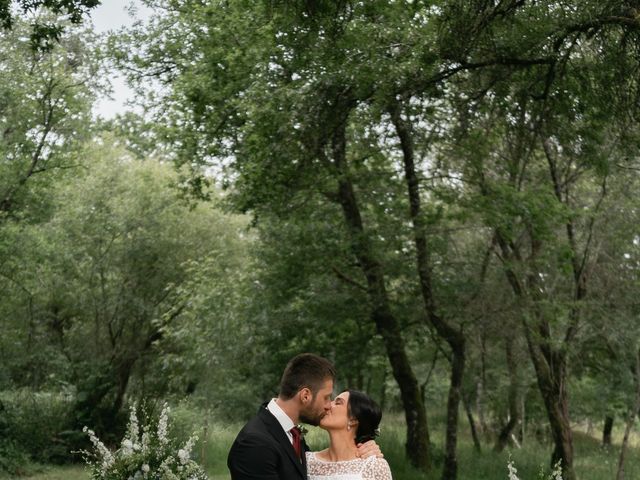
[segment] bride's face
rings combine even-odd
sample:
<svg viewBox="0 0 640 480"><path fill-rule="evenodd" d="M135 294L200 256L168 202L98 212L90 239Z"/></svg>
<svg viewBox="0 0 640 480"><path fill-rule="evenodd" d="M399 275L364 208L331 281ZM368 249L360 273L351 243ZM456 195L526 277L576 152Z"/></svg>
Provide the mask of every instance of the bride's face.
<svg viewBox="0 0 640 480"><path fill-rule="evenodd" d="M320 427L327 430L334 430L347 429L347 426L350 420L354 429L353 421L349 419L348 408L349 392L344 391L340 394L332 401L330 410L322 419L320 423Z"/></svg>

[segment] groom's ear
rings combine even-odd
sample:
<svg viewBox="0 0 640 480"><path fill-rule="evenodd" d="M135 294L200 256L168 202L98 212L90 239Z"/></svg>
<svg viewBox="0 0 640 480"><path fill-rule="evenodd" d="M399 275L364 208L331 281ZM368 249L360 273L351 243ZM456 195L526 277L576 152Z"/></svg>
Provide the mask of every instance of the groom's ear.
<svg viewBox="0 0 640 480"><path fill-rule="evenodd" d="M311 402L313 398L313 396L311 390L307 387L303 387L298 393L300 401L304 404L307 404Z"/></svg>

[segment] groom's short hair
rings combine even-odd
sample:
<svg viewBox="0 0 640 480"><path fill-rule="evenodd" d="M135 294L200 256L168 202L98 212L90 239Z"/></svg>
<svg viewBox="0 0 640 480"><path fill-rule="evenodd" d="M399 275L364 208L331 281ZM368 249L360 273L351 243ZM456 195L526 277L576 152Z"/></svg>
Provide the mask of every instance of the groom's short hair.
<svg viewBox="0 0 640 480"><path fill-rule="evenodd" d="M305 387L309 388L314 397L327 379L335 380L336 372L334 367L330 361L317 355L309 353L304 353L296 356L290 360L285 368L280 384L280 389L279 396L286 400L291 399L298 392Z"/></svg>

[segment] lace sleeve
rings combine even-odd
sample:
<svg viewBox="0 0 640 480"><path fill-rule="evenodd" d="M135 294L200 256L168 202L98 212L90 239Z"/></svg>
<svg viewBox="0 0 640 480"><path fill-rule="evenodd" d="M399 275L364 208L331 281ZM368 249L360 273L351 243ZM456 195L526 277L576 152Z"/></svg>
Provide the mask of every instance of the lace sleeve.
<svg viewBox="0 0 640 480"><path fill-rule="evenodd" d="M370 462L366 467L362 473L365 480L392 480L391 472L389 466L387 462L384 458L375 458L375 461Z"/></svg>

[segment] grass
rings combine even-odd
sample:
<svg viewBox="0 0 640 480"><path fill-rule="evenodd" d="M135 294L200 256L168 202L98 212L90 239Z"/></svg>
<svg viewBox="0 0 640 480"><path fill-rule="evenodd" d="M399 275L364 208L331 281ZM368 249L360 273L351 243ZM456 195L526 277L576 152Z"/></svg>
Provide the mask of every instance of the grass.
<svg viewBox="0 0 640 480"><path fill-rule="evenodd" d="M507 463L511 457L518 470L518 476L523 480L538 480L541 469L548 471L551 446L541 444L533 439L528 440L521 449L512 449L498 454L493 452L490 444L483 445L483 453L477 453L474 449L466 425L462 424L459 433L458 463L459 467L458 480L507 480ZM440 480L442 452L439 446L443 445L442 428L431 427L433 432L435 467L430 474L419 473L409 466L404 457L404 432L402 416L390 414L383 421L383 434L379 439L380 446L391 467L394 480ZM575 463L578 478L582 480L613 480L616 474L619 444L608 450L600 448L600 441L581 430L574 431ZM205 468L211 480L230 480L226 465L227 452L241 425L237 424L225 426L214 424L208 427L206 433L201 430L198 434L206 440L199 443L194 450L197 459ZM45 467L27 479L31 480L90 480L87 471L81 466L66 467ZM634 437L635 443L627 455L626 468L626 479L640 478L640 450ZM324 448L327 443L326 433L313 427L307 435L308 444L315 450ZM0 477L4 480L12 477Z"/></svg>

